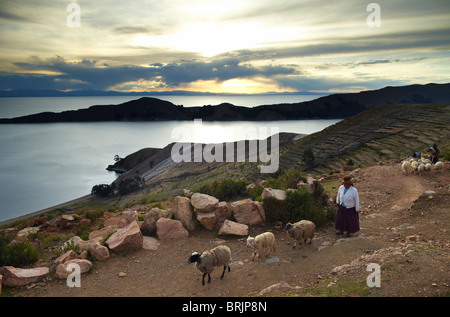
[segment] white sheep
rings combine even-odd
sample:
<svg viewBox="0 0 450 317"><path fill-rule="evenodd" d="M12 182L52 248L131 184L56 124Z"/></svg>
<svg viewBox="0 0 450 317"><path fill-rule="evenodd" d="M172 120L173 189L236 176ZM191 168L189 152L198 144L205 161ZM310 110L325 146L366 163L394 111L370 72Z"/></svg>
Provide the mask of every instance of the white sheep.
<svg viewBox="0 0 450 317"><path fill-rule="evenodd" d="M230 265L232 261L230 248L224 245L220 245L210 250L204 251L201 255L197 252L192 253L192 254L188 260L188 263L192 263L196 262L196 267L199 271L203 272L202 281L202 285L205 285L204 279L207 273L208 275L208 284L211 280L210 274L215 266L223 266L223 271L221 276L221 280L223 278L226 268L228 268L228 272L230 272Z"/></svg>
<svg viewBox="0 0 450 317"><path fill-rule="evenodd" d="M311 244L313 237L314 239L315 229L315 225L313 222L306 220L302 220L293 224L289 223L286 225L285 230L287 230L290 237L294 238L296 240L293 247L295 248L296 246L296 242L299 241L301 245L302 244L301 240L304 240L305 244L306 242L309 237L310 241L309 244Z"/></svg>
<svg viewBox="0 0 450 317"><path fill-rule="evenodd" d="M402 169L404 174L407 175L408 175L408 173L410 169L410 162L406 160L407 161L403 161L402 164Z"/></svg>
<svg viewBox="0 0 450 317"><path fill-rule="evenodd" d="M275 251L275 236L270 232L266 232L253 237L249 236L247 239L247 247L251 247L255 249L255 251L253 254L252 262L254 259L256 254L258 254L258 257L261 258L261 255L264 249L268 250L265 256L268 256L270 252L274 253Z"/></svg>
<svg viewBox="0 0 450 317"><path fill-rule="evenodd" d="M431 171L432 166L431 163L426 163L425 166L425 171Z"/></svg>
<svg viewBox="0 0 450 317"><path fill-rule="evenodd" d="M434 164L434 169L438 170L443 169L443 162L441 161L439 161Z"/></svg>
<svg viewBox="0 0 450 317"><path fill-rule="evenodd" d="M418 173L420 176L422 172L425 171L425 164L421 163L420 163L418 167Z"/></svg>
<svg viewBox="0 0 450 317"><path fill-rule="evenodd" d="M410 163L410 172L414 174L418 171L418 165L419 165L417 161L414 161Z"/></svg>

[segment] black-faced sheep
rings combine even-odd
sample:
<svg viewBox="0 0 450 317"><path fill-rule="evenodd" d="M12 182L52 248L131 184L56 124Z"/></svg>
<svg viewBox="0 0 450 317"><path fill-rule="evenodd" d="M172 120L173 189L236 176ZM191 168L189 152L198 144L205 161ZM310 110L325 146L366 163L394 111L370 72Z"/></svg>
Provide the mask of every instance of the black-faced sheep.
<svg viewBox="0 0 450 317"><path fill-rule="evenodd" d="M295 239L294 246L293 245L294 249L296 246L296 242L299 241L301 245L302 243L302 239L306 244L306 242L309 237L310 241L309 244L311 244L313 237L314 239L315 229L315 225L313 222L306 220L302 220L293 224L289 223L288 223L285 228L288 232L289 236Z"/></svg>
<svg viewBox="0 0 450 317"><path fill-rule="evenodd" d="M210 250L204 251L201 255L197 252L192 253L192 254L188 260L188 263L192 263L196 262L196 266L199 271L203 272L202 281L202 285L205 285L204 279L207 273L208 275L208 284L211 280L210 274L215 266L223 266L223 271L221 276L221 280L223 278L226 268L228 268L228 272L230 272L230 265L232 261L230 248L224 245L220 245Z"/></svg>
<svg viewBox="0 0 450 317"><path fill-rule="evenodd" d="M255 251L253 254L252 262L254 259L256 254L258 254L258 257L261 258L261 255L264 249L267 249L267 254L266 252L265 257L269 255L270 252L274 253L275 249L275 236L270 232L266 232L261 234L254 237L249 236L247 239L247 247L251 247L255 249Z"/></svg>

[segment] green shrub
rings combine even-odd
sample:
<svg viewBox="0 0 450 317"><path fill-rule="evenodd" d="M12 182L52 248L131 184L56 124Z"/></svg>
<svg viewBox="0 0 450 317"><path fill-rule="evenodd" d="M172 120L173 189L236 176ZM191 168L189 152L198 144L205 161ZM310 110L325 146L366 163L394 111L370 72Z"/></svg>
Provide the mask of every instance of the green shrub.
<svg viewBox="0 0 450 317"><path fill-rule="evenodd" d="M450 159L450 148L446 149L444 149L439 155L439 159L443 161L449 161Z"/></svg>
<svg viewBox="0 0 450 317"><path fill-rule="evenodd" d="M261 196L264 189L264 187L262 186L256 186L258 187L249 188L248 190L248 194L251 199L255 201L261 200Z"/></svg>
<svg viewBox="0 0 450 317"><path fill-rule="evenodd" d="M285 200L277 200L276 198L270 197L263 200L263 205L268 221L282 221L283 223L292 222L296 222L302 220L309 220L314 222L318 226L322 225L327 219L327 212L323 204L321 199L316 199L311 195L307 189L302 188L294 191L287 191Z"/></svg>
<svg viewBox="0 0 450 317"><path fill-rule="evenodd" d="M301 180L306 181L305 174L296 168L298 167L294 167L285 172L279 173L277 178L271 177L267 179L265 186L266 187L277 189L285 189L292 188L297 189L297 183Z"/></svg>
<svg viewBox="0 0 450 317"><path fill-rule="evenodd" d="M38 251L30 245L28 241L10 244L9 245L10 241L9 237L2 233L0 233L0 266L8 266L21 267L26 265L35 263L39 258Z"/></svg>
<svg viewBox="0 0 450 317"><path fill-rule="evenodd" d="M243 180L234 180L229 178L221 181L216 181L206 184L202 185L197 191L201 193L207 194L215 197L221 201L227 201L232 199L238 197L245 195L247 182Z"/></svg>

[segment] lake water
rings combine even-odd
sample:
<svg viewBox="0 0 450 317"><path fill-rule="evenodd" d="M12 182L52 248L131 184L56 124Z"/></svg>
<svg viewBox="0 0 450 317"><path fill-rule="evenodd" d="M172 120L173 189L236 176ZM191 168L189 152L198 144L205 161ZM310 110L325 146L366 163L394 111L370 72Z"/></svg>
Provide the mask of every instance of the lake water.
<svg viewBox="0 0 450 317"><path fill-rule="evenodd" d="M0 222L68 201L89 194L93 185L113 182L117 175L104 169L113 162L114 155L119 155L120 158L146 147L161 148L174 141L213 143L242 140L242 135L235 135L238 130L254 127L255 129L266 128L269 134L272 128L277 128L280 132L310 134L321 130L339 120L272 121L272 122L201 122L200 124L192 122L167 121L166 122L101 122L102 123L0 124L0 148L3 163L0 165ZM52 98L0 98L0 109L10 109L9 112L30 114L30 109L15 109L8 101L14 99L13 104L24 103L24 108L42 109L51 104L48 101L55 102L54 98L64 101L62 104L67 105L72 103L72 108L62 110L77 109L73 103L82 104L82 107L98 104L99 97ZM190 131L183 139L172 139L172 132L176 128L184 128ZM123 97L106 97L114 104L130 100L130 97L116 101ZM277 103L291 102L279 97ZM188 105L192 96L183 96ZM215 100L204 104L217 104ZM63 111L58 107L50 111ZM5 117L1 111L0 117Z"/></svg>

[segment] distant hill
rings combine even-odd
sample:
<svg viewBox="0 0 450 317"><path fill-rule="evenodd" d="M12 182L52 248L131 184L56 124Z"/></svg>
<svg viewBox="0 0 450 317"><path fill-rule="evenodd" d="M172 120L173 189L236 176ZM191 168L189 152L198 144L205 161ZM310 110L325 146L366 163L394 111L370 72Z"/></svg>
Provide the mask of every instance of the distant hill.
<svg viewBox="0 0 450 317"><path fill-rule="evenodd" d="M377 90L346 94L336 94L319 98L311 101L287 104L263 105L251 108L224 103L215 106L189 107L177 106L170 102L155 98L145 97L116 105L98 105L83 109L63 112L59 113L47 112L9 119L0 119L0 123L36 123L114 121L150 121L173 120L186 120L201 119L207 121L229 121L256 120L260 121L273 120L282 120L347 118L372 107L391 104L419 104L450 103L450 84L428 84L426 85L414 85L398 87L387 87Z"/></svg>

